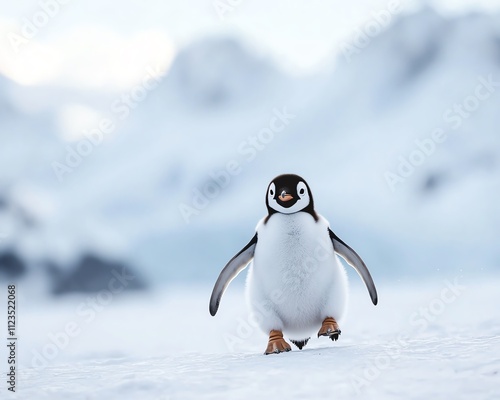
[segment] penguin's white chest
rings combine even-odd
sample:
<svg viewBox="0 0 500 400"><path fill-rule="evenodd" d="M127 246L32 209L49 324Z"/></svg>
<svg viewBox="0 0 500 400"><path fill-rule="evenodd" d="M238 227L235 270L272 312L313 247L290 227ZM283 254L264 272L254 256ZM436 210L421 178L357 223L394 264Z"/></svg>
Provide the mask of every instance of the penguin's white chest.
<svg viewBox="0 0 500 400"><path fill-rule="evenodd" d="M317 328L326 316L341 318L346 302L346 278L345 271L335 255L328 233L328 223L322 216L317 222L309 213L300 212L288 215L276 213L264 224L262 220L257 227L258 241L247 281L247 292L250 305L254 311L263 314L262 330L281 328L290 332L305 332Z"/></svg>

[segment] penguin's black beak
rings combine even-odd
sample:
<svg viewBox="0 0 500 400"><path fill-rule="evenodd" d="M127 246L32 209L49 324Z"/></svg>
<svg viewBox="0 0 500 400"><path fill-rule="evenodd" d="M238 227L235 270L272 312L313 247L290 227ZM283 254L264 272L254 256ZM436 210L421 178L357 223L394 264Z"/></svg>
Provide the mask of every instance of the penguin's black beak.
<svg viewBox="0 0 500 400"><path fill-rule="evenodd" d="M285 191L284 189L278 197L281 201L285 202L289 201L293 199L293 196Z"/></svg>

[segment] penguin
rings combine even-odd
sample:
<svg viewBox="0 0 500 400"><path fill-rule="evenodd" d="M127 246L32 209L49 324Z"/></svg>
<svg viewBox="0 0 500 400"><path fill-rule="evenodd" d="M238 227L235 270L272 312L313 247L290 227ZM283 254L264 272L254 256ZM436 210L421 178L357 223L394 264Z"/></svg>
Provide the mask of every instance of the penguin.
<svg viewBox="0 0 500 400"><path fill-rule="evenodd" d="M334 341L338 340L341 333L339 322L345 315L347 303L347 277L346 272L338 257L342 258L357 271L364 282L374 305L378 304L378 294L369 270L359 255L332 231L327 220L315 211L312 193L308 184L302 177L294 174L283 174L273 179L268 186L265 198L268 214L258 222L254 236L225 266L217 279L210 298L209 309L211 316L216 315L224 292L232 280L250 264L246 285L247 301L262 331L270 337L264 354L274 354L291 351L291 345L284 339L284 335L301 350L308 342L312 334L317 331L317 337L327 337Z"/></svg>

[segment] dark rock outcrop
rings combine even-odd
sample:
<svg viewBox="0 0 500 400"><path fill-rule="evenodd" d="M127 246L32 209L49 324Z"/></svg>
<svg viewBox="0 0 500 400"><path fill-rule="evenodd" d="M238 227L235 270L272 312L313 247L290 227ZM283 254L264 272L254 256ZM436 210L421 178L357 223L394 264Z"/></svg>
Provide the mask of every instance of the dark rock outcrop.
<svg viewBox="0 0 500 400"><path fill-rule="evenodd" d="M115 292L121 292L125 290L145 290L147 286L144 281L127 266L121 262L107 260L92 254L85 254L73 269L69 272L59 269L53 265L49 265L49 272L53 280L52 293L56 295L79 292L80 293L92 293L104 290Z"/></svg>
<svg viewBox="0 0 500 400"><path fill-rule="evenodd" d="M23 260L22 261L15 252L11 250L8 250L0 253L0 279L13 279L18 278L22 276L26 273L26 266Z"/></svg>

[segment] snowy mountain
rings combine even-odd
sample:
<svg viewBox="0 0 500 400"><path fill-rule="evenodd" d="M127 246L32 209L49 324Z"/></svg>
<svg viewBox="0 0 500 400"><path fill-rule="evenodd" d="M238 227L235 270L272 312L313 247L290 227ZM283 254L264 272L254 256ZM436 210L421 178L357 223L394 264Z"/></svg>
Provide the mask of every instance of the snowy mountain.
<svg viewBox="0 0 500 400"><path fill-rule="evenodd" d="M0 149L0 279L17 280L29 272L33 284L45 286L41 293L53 293L98 291L106 287L113 269L130 271L130 267L119 256L109 255L109 243L105 251L86 242L86 232L93 210L88 210L88 217L72 216L71 203L74 195L56 179L52 164L66 155L67 150L57 131L56 110L49 111L35 107L30 111L34 103L30 95L40 96L38 87L31 91L6 81L2 83L2 100L6 110L0 121L0 135L2 142ZM135 289L146 287L141 277L137 275L137 280L129 288ZM23 96L29 96L22 110L17 103Z"/></svg>
<svg viewBox="0 0 500 400"><path fill-rule="evenodd" d="M172 101L176 103L183 103L203 109L212 110L216 107L232 108L236 106L250 106L266 97L272 89L284 81L283 77L270 61L258 56L240 42L233 38L219 37L221 38L207 38L191 44L179 52L166 78L165 89Z"/></svg>
<svg viewBox="0 0 500 400"><path fill-rule="evenodd" d="M332 228L364 257L377 279L498 269L500 258L497 240L500 234L498 125L499 121L500 42L499 17L475 14L446 18L427 8L415 14L403 15L349 61L339 54L333 69L315 77L298 79L286 75L234 38L209 38L181 49L169 72L130 106L122 102L120 95L95 105L98 114L112 126L83 157L77 154L86 138L65 142L58 120L61 109L41 115L10 114L0 121L2 138L0 183L4 196L38 209L38 228L27 236L18 231L8 239L29 265L56 263L60 269L72 270L90 254L131 265L148 281L213 280L226 261L248 241L258 220L265 214L263 194L268 181L282 172L300 173L310 183L318 211L331 221ZM66 163L74 157L77 165L59 181L52 163ZM212 198L202 193L213 189Z"/></svg>
<svg viewBox="0 0 500 400"><path fill-rule="evenodd" d="M357 231L376 228L387 235L388 242L376 244L380 251L390 243L407 254L398 263L416 271L426 265L433 270L473 264L498 268L499 255L494 237L498 237L498 204L499 160L497 126L500 121L498 84L500 77L498 16L470 15L446 19L427 9L417 14L404 16L367 46L348 63L341 56L327 91L322 115L325 119L337 110L342 118L324 149L340 148L351 157L349 164L357 172L357 165L364 168L341 184L342 188L334 197L336 204L350 208L369 193L370 205L357 207L356 213L366 226ZM387 172L400 175L393 187L385 181ZM429 141L436 130L446 138L443 142ZM471 245L478 249L480 260L469 251ZM409 242L425 250L409 249ZM352 184L362 178L363 185ZM424 151L424 155L414 153Z"/></svg>
<svg viewBox="0 0 500 400"><path fill-rule="evenodd" d="M223 160L236 159L242 167L241 173L198 215L192 217L190 225L177 231L175 245L179 245L185 231L182 250L194 275L204 275L207 261L222 239L226 253L214 256L212 275L250 238L254 225L265 212L261 195L269 180L277 174L287 171L302 174L311 185L319 211L328 218L339 235L355 245L376 269L379 276L394 276L457 272L472 268L497 269L500 257L496 240L499 236L498 187L498 134L500 96L493 82L500 82L498 17L471 14L448 20L428 8L416 14L404 16L348 62L341 56L327 81L303 90L303 86L296 84L292 93L252 120L255 124L249 130L243 122L230 134L235 137ZM272 107L286 107L295 116L289 125L249 161L238 153L238 145L268 125ZM199 171L201 178L194 178L182 197L184 204L192 204L194 190L203 188L213 171L221 171L220 157L217 153ZM391 186L389 176L410 170ZM194 241L201 254L196 259L189 253ZM436 129L441 134L439 143L431 138ZM186 140L200 140L194 131ZM252 194L242 199L241 192ZM482 99L476 98L477 86ZM205 123L203 132L211 132ZM472 245L479 251L469 252ZM460 107L468 114L460 115Z"/></svg>

